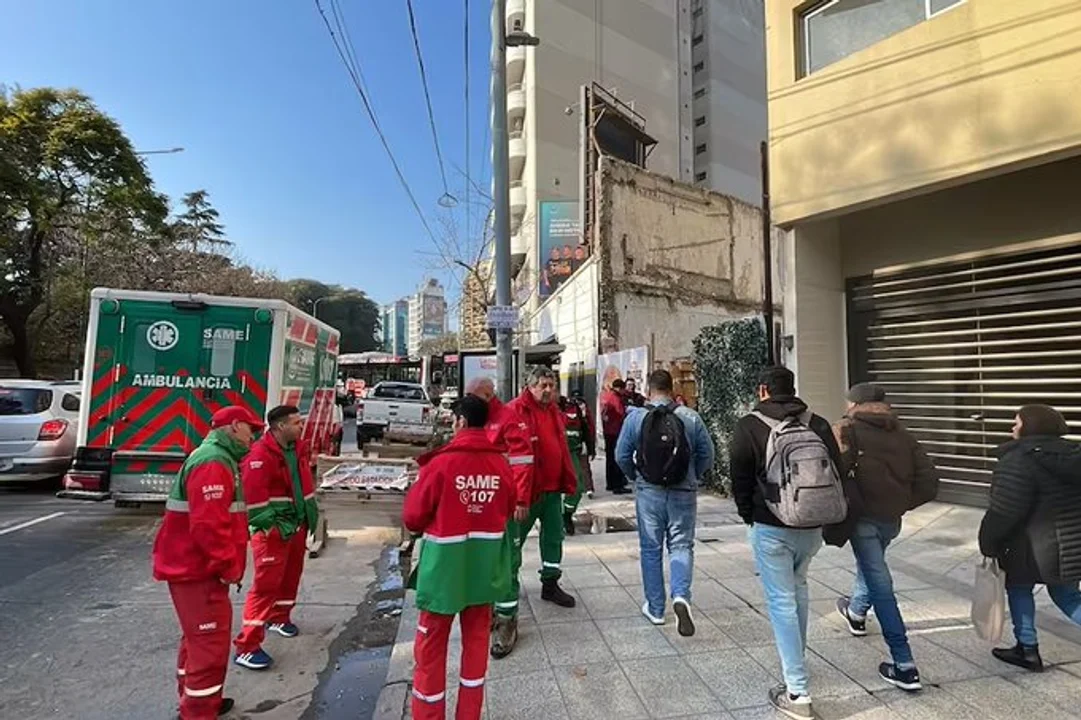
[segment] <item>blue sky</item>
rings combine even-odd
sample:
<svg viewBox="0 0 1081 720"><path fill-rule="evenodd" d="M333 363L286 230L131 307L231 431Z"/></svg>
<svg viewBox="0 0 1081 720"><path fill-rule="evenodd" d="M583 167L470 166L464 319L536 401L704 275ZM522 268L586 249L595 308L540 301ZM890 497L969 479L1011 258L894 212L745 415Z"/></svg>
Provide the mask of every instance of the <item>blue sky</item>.
<svg viewBox="0 0 1081 720"><path fill-rule="evenodd" d="M427 273L432 260L418 253L434 249L395 176L312 0L0 0L0 83L27 88L46 85L80 88L123 125L138 150L184 146L185 153L147 158L158 188L176 199L189 190L205 188L220 211L228 233L247 262L286 277L305 277L357 287L382 303L411 292ZM462 225L465 203L450 212L437 206L442 189L410 33L405 0L339 0L381 125L432 227L438 231L440 214L454 213ZM464 179L453 166L465 167L463 21L465 0L413 0L449 182L453 194L464 197ZM471 167L478 186L488 188L488 0L470 0Z"/></svg>

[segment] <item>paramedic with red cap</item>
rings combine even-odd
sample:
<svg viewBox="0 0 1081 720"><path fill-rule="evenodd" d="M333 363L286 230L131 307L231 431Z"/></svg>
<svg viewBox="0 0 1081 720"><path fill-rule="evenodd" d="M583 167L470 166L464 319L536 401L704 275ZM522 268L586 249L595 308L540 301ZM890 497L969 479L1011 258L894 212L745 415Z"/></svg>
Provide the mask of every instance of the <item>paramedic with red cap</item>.
<svg viewBox="0 0 1081 720"><path fill-rule="evenodd" d="M239 465L264 423L244 407L232 406L221 409L212 416L210 433L199 447L184 462L168 496L165 515L153 547L153 573L155 580L167 582L182 632L177 665L181 720L208 720L231 710L234 700L221 697L230 655L232 607L228 593L229 585L239 584L244 574L248 537L248 519L239 477Z"/></svg>

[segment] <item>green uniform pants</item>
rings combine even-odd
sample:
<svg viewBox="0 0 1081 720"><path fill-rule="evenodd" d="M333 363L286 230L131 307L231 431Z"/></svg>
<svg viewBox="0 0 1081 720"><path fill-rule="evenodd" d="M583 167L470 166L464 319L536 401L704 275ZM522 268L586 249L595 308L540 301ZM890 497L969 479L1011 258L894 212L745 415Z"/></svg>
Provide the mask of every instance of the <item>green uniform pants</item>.
<svg viewBox="0 0 1081 720"><path fill-rule="evenodd" d="M575 469L577 480L576 492L572 495L565 495L563 499L563 507L565 513L573 514L577 508L585 491L586 481L586 463L588 463L588 458L581 454L581 450L577 449L572 446L571 458Z"/></svg>
<svg viewBox="0 0 1081 720"><path fill-rule="evenodd" d="M558 492L545 492L529 507L529 516L525 523L519 524L512 519L508 522L507 533L515 540L512 553L511 566L511 589L501 601L495 603L495 608L498 615L506 617L515 617L518 612L518 601L520 586L519 573L522 563L522 548L535 523L540 520L540 547L542 562L540 576L542 580L557 579L561 577L562 544L564 537L562 514L562 495Z"/></svg>

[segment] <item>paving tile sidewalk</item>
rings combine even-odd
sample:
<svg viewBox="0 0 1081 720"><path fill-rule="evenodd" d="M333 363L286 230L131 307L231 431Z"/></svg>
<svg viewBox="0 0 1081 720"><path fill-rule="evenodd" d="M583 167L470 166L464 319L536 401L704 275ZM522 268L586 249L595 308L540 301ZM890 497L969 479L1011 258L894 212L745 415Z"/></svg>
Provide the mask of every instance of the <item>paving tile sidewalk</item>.
<svg viewBox="0 0 1081 720"><path fill-rule="evenodd" d="M780 668L745 532L727 500L702 496L692 598L699 632L692 639L678 636L672 616L665 627L653 627L638 613L642 598L635 532L579 535L566 539L563 586L578 598L578 606L570 611L540 601L540 583L533 571L540 563L535 538L526 543L522 582L524 595L518 647L509 658L490 662L485 717L492 720L684 718L702 720L755 720L775 717L766 704L766 689L779 682ZM854 566L849 549L823 548L810 571L812 607L808 661L816 710L823 720L954 720L1081 717L1081 632L1062 618L1041 592L1041 651L1051 667L1042 675L1028 674L997 662L970 628L968 599L978 556L975 539L981 511L935 503L909 515L891 554L897 591L926 689L912 696L887 686L877 675L877 663L887 659L886 646L874 621L866 638L851 638L833 608L836 596L850 592ZM395 720L407 716L415 611L405 612L377 718ZM448 663L448 707L452 709L457 685L457 634Z"/></svg>

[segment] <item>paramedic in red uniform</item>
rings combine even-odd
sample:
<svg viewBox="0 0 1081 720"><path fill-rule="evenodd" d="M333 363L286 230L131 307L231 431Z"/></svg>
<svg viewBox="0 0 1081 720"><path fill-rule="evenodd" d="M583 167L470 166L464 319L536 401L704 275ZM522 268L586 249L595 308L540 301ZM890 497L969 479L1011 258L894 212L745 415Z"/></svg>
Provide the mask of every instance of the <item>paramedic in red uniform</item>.
<svg viewBox="0 0 1081 720"><path fill-rule="evenodd" d="M462 646L456 720L480 720L488 661L488 637L493 603L504 595L510 584L511 538L505 533L515 506L515 489L504 447L492 443L485 432L490 406L476 396L468 395L455 405L455 436L449 444L420 458L420 475L405 499L402 522L411 533L424 535L416 572L410 579L421 611L414 646L415 670L413 682L412 717L416 720L441 720L445 717L448 640L456 614L459 618Z"/></svg>
<svg viewBox="0 0 1081 720"><path fill-rule="evenodd" d="M235 406L221 409L212 416L210 434L184 463L169 493L164 519L153 547L153 575L156 580L168 582L182 634L177 663L178 688L181 720L208 720L231 710L234 700L221 697L228 665L232 615L228 586L240 583L244 574L248 536L248 521L239 475L239 464L251 446L254 435L264 424L245 408Z"/></svg>
<svg viewBox="0 0 1081 720"><path fill-rule="evenodd" d="M286 405L273 408L268 414L268 431L254 446L242 464L241 472L248 512L255 577L244 607L242 630L235 640L237 664L248 669L266 670L274 661L261 647L267 630L286 638L296 637L300 631L291 619L304 566L307 535L315 525L318 512L308 450L301 440L304 425L298 408Z"/></svg>

